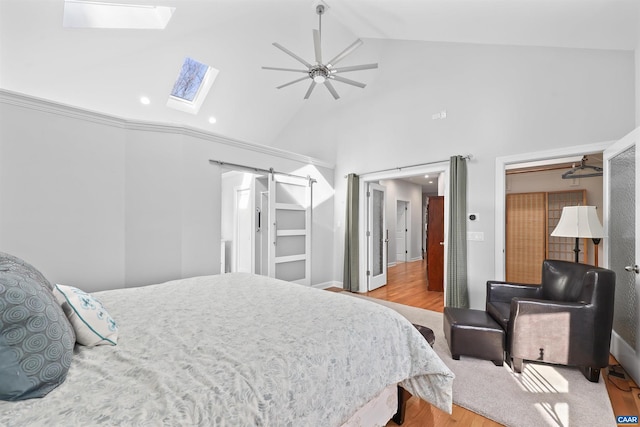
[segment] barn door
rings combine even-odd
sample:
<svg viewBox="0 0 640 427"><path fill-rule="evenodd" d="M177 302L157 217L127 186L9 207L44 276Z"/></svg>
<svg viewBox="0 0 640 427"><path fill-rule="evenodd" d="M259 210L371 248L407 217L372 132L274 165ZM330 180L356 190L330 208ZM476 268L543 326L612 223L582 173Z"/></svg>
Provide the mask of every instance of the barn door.
<svg viewBox="0 0 640 427"><path fill-rule="evenodd" d="M311 185L309 180L271 173L269 181L268 202L269 213L268 217L271 225L270 235L268 276L310 286L311 214Z"/></svg>

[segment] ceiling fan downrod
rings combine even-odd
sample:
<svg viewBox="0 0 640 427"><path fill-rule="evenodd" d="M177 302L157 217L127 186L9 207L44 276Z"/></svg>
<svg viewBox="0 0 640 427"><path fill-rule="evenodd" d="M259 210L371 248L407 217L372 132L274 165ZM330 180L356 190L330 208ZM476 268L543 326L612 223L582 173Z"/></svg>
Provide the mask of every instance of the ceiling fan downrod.
<svg viewBox="0 0 640 427"><path fill-rule="evenodd" d="M325 6L321 4L318 4L316 7L316 13L318 14L319 18L319 27L318 25L319 39L321 40L322 31L321 20L323 13L324 15L325 10Z"/></svg>

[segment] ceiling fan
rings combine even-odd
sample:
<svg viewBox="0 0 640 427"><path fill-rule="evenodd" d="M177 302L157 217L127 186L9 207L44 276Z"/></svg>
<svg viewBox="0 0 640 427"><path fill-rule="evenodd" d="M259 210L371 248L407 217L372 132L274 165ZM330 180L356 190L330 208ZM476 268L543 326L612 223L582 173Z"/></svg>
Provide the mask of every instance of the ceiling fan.
<svg viewBox="0 0 640 427"><path fill-rule="evenodd" d="M316 6L316 12L319 16L319 30L313 30L313 35L315 54L315 64L311 64L299 56L274 41L273 45L289 55L307 67L306 70L272 67L261 67L267 70L273 70L305 73L305 76L277 87L279 89L308 79L312 80L310 85L303 99L308 99L317 84L323 84L335 99L339 99L339 96L331 82L332 80L363 88L366 86L365 84L339 76L338 73L342 73L377 68L378 64L376 63L336 68L336 64L354 51L363 44L362 40L357 40L328 62L324 63L322 59L321 42L321 18L325 11L325 6L321 4Z"/></svg>

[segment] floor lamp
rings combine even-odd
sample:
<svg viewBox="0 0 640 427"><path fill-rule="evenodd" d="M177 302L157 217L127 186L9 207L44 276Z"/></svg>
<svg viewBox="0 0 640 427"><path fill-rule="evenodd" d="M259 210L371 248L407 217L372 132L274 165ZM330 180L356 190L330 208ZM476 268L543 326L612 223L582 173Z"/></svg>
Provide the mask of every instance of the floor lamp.
<svg viewBox="0 0 640 427"><path fill-rule="evenodd" d="M595 254L595 266L598 266L598 245L604 236L604 230L598 218L595 206L568 206L563 208L560 220L551 235L557 237L575 237L575 262L579 262L579 238L590 238L594 241Z"/></svg>

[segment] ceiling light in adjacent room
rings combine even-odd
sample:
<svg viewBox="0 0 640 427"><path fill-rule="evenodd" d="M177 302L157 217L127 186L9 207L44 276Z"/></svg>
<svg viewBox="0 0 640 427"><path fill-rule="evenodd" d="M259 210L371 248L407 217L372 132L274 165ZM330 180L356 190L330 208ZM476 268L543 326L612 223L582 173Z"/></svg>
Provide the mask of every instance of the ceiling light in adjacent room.
<svg viewBox="0 0 640 427"><path fill-rule="evenodd" d="M148 105L150 104L150 100L149 98L145 96L141 96L140 98L140 102L144 105Z"/></svg>
<svg viewBox="0 0 640 427"><path fill-rule="evenodd" d="M211 124L215 124L217 121L215 117L211 116L210 118L209 116L208 122Z"/></svg>
<svg viewBox="0 0 640 427"><path fill-rule="evenodd" d="M64 0L63 28L97 28L120 29L165 29L176 7L128 4L120 4L94 1Z"/></svg>

